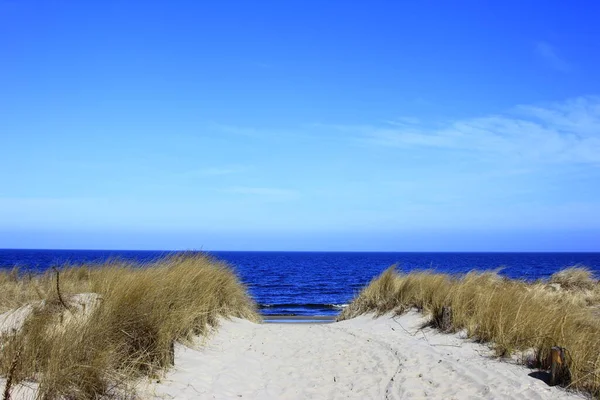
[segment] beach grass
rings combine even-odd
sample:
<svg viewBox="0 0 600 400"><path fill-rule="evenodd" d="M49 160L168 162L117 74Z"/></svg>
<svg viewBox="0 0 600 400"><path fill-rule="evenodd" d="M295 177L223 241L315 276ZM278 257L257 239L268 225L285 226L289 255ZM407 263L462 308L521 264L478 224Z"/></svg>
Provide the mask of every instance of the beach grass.
<svg viewBox="0 0 600 400"><path fill-rule="evenodd" d="M367 313L382 315L388 313L401 314L413 308L431 316L431 324L448 331L464 331L471 338L492 345L497 355L503 357L521 355L520 361L539 368L548 369L551 347L556 346L565 348L570 372L569 387L591 393L597 397L600 393L600 320L598 310L600 302L600 285L589 270L583 267L572 267L556 273L547 281L526 282L503 277L496 272L473 272L458 276L425 271L402 273L393 265L364 288L337 319L343 320ZM448 315L448 321L444 321L444 314Z"/></svg>
<svg viewBox="0 0 600 400"><path fill-rule="evenodd" d="M57 273L50 270L39 276L24 275L14 271L0 273L0 312L19 307L24 310L30 307L32 311L20 329L0 336L0 375L10 377L13 385L25 381L35 381L38 386L38 397L47 399L62 398L77 399L105 397L123 398L131 394L130 383L141 376L156 376L173 362L173 343L189 340L196 335L207 335L222 317L237 317L256 321L260 320L255 304L232 270L225 264L198 253L185 253L166 257L146 265L117 261L96 265L66 266L59 271L59 290L56 284ZM76 294L87 293L87 302L75 302Z"/></svg>

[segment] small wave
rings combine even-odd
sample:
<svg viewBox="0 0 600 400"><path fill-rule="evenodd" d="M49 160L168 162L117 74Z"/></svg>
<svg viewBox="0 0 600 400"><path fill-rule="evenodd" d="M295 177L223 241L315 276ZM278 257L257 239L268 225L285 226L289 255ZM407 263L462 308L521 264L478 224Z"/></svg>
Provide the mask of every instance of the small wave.
<svg viewBox="0 0 600 400"><path fill-rule="evenodd" d="M332 307L336 309L343 309L347 307L348 307L349 304L331 304Z"/></svg>
<svg viewBox="0 0 600 400"><path fill-rule="evenodd" d="M337 310L338 309L342 309L348 306L348 304L331 304L309 303L281 303L279 304L259 304L259 308L267 308L290 309L333 309Z"/></svg>

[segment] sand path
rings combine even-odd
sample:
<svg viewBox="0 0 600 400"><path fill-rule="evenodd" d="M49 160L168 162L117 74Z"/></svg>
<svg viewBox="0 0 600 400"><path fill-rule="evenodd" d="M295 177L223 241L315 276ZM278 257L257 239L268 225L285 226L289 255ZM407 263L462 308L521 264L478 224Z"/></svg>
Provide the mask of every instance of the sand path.
<svg viewBox="0 0 600 400"><path fill-rule="evenodd" d="M140 384L139 392L143 398L182 399L395 399L421 398L451 399L573 399L581 397L558 388L549 387L543 381L529 376L533 371L509 362L501 362L491 358L489 349L485 346L473 343L456 335L441 334L429 329L419 329L424 319L414 312L397 318L383 317L375 319L365 316L334 324L256 324L241 320L224 321L215 336L196 349L180 346L176 347L176 366L158 383Z"/></svg>

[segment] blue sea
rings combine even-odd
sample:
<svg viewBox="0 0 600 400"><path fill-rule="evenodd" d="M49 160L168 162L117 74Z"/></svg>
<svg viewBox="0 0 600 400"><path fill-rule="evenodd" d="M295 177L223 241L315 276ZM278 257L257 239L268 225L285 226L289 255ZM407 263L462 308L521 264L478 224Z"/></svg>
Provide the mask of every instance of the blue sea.
<svg viewBox="0 0 600 400"><path fill-rule="evenodd" d="M392 264L397 264L401 270L429 269L449 273L463 273L474 269L487 270L503 267L501 273L512 278L534 279L547 277L559 270L572 265L585 265L600 275L600 253L396 253L374 252L240 252L216 251L208 253L226 262L234 268L248 288L264 314L310 315L335 315L372 279ZM0 268L13 268L16 264L24 270L43 271L52 266L68 263L99 262L117 258L147 263L170 253L161 251L98 251L76 250L0 250Z"/></svg>

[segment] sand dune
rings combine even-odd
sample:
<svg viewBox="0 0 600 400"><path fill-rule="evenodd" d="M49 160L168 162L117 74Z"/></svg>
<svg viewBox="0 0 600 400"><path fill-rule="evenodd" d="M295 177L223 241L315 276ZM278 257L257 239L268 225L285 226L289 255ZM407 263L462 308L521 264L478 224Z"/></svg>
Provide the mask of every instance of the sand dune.
<svg viewBox="0 0 600 400"><path fill-rule="evenodd" d="M334 324L256 324L242 320L224 321L216 334L203 345L198 345L196 349L180 346L176 348L176 366L157 382L139 384L138 391L143 398L180 399L395 399L419 398L452 399L573 399L582 397L556 387L549 387L542 380L529 376L534 371L513 363L492 359L488 347L463 339L458 334L442 334L429 329L419 329L424 320L420 314L410 313L397 318L364 316Z"/></svg>

